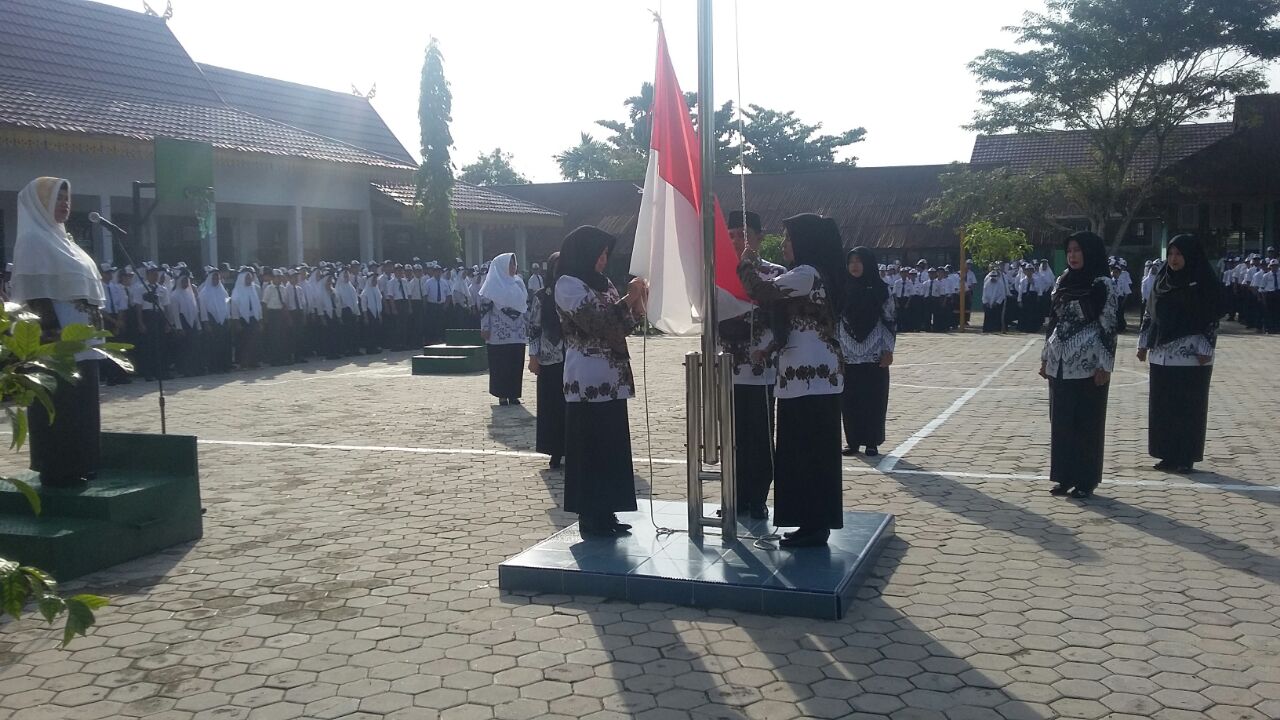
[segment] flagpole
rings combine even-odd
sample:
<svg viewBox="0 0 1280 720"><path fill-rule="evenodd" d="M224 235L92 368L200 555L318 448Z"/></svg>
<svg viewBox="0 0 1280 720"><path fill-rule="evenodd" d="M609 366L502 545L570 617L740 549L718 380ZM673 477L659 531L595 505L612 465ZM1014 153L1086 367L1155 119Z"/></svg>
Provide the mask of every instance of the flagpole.
<svg viewBox="0 0 1280 720"><path fill-rule="evenodd" d="M700 201L702 228L704 275L702 305L702 341L703 367L702 390L703 431L702 436L703 463L718 464L718 386L715 359L718 351L715 270L714 182L715 152L713 78L712 0L699 0L697 14L698 28L698 128L701 145L701 186Z"/></svg>

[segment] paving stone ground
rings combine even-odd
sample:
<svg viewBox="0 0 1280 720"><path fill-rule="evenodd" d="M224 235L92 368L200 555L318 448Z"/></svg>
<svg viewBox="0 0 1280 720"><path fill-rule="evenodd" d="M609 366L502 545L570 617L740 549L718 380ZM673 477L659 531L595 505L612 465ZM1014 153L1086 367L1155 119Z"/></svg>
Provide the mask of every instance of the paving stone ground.
<svg viewBox="0 0 1280 720"><path fill-rule="evenodd" d="M496 564L573 521L559 509L563 478L533 454L533 384L522 407L493 407L483 377L412 377L404 354L170 384L169 431L200 436L205 539L101 572L68 585L110 597L92 634L59 651L52 631L32 619L0 626L0 720L122 718L193 720L512 718L874 718L958 720L1045 718L1276 720L1280 711L1280 404L1269 394L1278 340L1230 333L1221 339L1215 371L1205 472L1182 478L1155 473L1145 452L1146 369L1124 350L1110 396L1106 480L1086 504L1047 495L1048 431L1045 385L1036 375L1040 342L1023 335L903 336L896 356L886 453L951 408L954 412L885 474L869 459L845 459L844 505L895 513L898 532L847 618L833 622L563 596L499 593ZM634 451L658 462L637 462L638 488L661 499L683 499L683 356L692 340L652 339L642 375L640 341L633 342L637 374L648 387L648 427L643 398L630 403ZM104 426L117 431L158 431L154 388L140 384L105 391ZM17 469L26 459L8 454L0 470Z"/></svg>

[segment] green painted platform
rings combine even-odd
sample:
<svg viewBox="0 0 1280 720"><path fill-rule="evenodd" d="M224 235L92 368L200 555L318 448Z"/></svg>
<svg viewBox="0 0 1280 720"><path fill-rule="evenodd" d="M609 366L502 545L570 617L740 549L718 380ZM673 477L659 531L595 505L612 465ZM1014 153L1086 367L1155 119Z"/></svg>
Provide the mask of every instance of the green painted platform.
<svg viewBox="0 0 1280 720"><path fill-rule="evenodd" d="M488 370L487 347L477 329L446 329L446 343L423 347L423 354L414 356L411 360L412 375L441 375L464 374L484 371Z"/></svg>
<svg viewBox="0 0 1280 720"><path fill-rule="evenodd" d="M45 569L63 581L203 537L196 437L102 432L102 463L98 478L81 488L45 488L34 473L26 472L18 476L36 489L42 500L43 514L35 517L24 497L9 486L0 486L0 556Z"/></svg>

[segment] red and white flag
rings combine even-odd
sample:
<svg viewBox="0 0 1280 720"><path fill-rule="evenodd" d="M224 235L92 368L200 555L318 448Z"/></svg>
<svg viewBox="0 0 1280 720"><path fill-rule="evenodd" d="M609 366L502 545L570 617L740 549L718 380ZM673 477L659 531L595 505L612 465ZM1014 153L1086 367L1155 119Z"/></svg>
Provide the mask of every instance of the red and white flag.
<svg viewBox="0 0 1280 720"><path fill-rule="evenodd" d="M630 270L631 274L650 281L648 313L651 322L664 333L676 335L697 335L701 328L701 310L704 275L701 209L701 167L700 144L690 119L689 110L675 76L663 30L659 24L657 67L651 118L652 130L651 146ZM714 204L715 226L716 303L720 318L736 317L752 307L736 272L738 262L718 200Z"/></svg>

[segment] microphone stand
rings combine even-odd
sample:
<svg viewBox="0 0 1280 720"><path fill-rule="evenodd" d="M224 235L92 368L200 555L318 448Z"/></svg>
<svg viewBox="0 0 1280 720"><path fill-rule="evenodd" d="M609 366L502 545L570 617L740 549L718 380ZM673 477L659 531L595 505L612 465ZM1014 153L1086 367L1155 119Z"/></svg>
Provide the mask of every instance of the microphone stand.
<svg viewBox="0 0 1280 720"><path fill-rule="evenodd" d="M172 325L163 309L159 306L157 290L158 283L150 284L145 280L145 270L141 276L137 275L139 267L134 261L131 255L112 227L99 223L95 223L101 228L111 233L117 247L122 253L130 266L134 267L135 273L150 296L152 308L162 318L164 330L173 330ZM156 377L158 387L161 428L161 434L167 434L166 402L163 376L167 369L165 362L163 334L155 344Z"/></svg>

